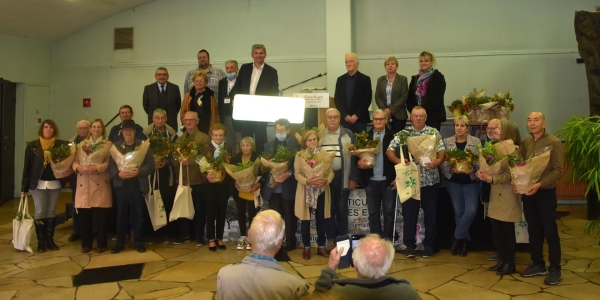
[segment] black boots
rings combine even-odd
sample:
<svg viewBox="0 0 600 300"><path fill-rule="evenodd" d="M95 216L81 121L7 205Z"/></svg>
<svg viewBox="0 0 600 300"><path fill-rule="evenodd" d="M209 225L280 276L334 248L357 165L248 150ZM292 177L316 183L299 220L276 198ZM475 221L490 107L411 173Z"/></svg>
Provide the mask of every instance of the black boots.
<svg viewBox="0 0 600 300"><path fill-rule="evenodd" d="M46 235L44 219L35 219L34 222L37 237L38 241L38 245L37 252L39 253L43 253L46 251L46 247L45 243L46 239Z"/></svg>
<svg viewBox="0 0 600 300"><path fill-rule="evenodd" d="M497 264L495 266L491 267L489 267L489 271L498 271L502 269L504 267L505 263L503 260L498 260Z"/></svg>
<svg viewBox="0 0 600 300"><path fill-rule="evenodd" d="M52 250L59 250L59 248L55 243L53 239L56 220L56 216L52 218L47 218L43 220L45 225L46 235L46 247Z"/></svg>
<svg viewBox="0 0 600 300"><path fill-rule="evenodd" d="M467 239L463 239L462 242L462 244L458 251L458 255L461 257L465 257L467 254Z"/></svg>
<svg viewBox="0 0 600 300"><path fill-rule="evenodd" d="M463 241L462 239L455 238L455 239L450 249L450 251L451 255L456 256L458 253L458 251Z"/></svg>
<svg viewBox="0 0 600 300"><path fill-rule="evenodd" d="M496 272L497 275L509 275L516 272L516 268L514 263L505 263L503 267Z"/></svg>

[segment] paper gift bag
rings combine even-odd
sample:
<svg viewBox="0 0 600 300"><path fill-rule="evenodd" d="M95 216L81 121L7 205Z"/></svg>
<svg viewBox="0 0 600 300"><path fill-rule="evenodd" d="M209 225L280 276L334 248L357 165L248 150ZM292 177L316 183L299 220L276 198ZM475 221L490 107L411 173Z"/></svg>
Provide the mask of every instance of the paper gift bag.
<svg viewBox="0 0 600 300"><path fill-rule="evenodd" d="M400 150L400 158L401 162L395 166L396 174L396 180L395 180L399 198L401 203L403 203L411 198L418 200L420 200L420 170L418 166L413 162L411 154L409 153L410 162L407 165L404 161L404 157L403 152L404 151Z"/></svg>
<svg viewBox="0 0 600 300"><path fill-rule="evenodd" d="M17 214L13 220L13 238L12 242L15 248L15 249L25 251L32 253L33 252L30 245L31 236L33 232L34 222L33 218L29 215L27 196L21 196L21 198L17 212Z"/></svg>
<svg viewBox="0 0 600 300"><path fill-rule="evenodd" d="M180 165L179 183L175 197L173 207L169 217L169 221L173 221L180 218L185 218L193 220L195 213L192 198L192 190L190 186L183 185L183 181L182 170L183 165Z"/></svg>
<svg viewBox="0 0 600 300"><path fill-rule="evenodd" d="M167 224L166 212L160 191L158 187L160 184L158 177L159 177L157 169L154 174L154 179L151 185L151 189L145 198L146 203L149 214L154 231L156 231ZM148 178L149 182L150 184L150 178ZM158 186L156 185L158 179Z"/></svg>

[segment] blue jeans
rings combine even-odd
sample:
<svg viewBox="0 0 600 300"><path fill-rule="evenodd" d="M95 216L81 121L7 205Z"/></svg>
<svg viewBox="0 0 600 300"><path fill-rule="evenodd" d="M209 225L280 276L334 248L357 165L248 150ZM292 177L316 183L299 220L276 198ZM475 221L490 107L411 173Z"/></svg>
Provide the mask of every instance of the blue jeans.
<svg viewBox="0 0 600 300"><path fill-rule="evenodd" d="M478 183L464 184L460 184L449 181L446 181L446 187L453 205L456 225L454 236L458 239L465 239L470 240L469 229L476 215L478 206L479 188Z"/></svg>
<svg viewBox="0 0 600 300"><path fill-rule="evenodd" d="M324 209L325 202L324 198L325 193L321 193L317 201L317 206L315 214L317 235L317 245L320 247L324 247L327 239L335 239L335 231L333 225L333 213L330 218L324 218ZM310 247L310 220L301 220L301 230L302 240L304 247Z"/></svg>
<svg viewBox="0 0 600 300"><path fill-rule="evenodd" d="M116 196L117 212L117 240L116 245L125 246L125 238L131 228L134 230L134 245L143 245L143 210L146 209L144 197L140 189L139 184L130 184L124 183L124 187L113 187L113 190ZM129 180L138 180L137 177Z"/></svg>
<svg viewBox="0 0 600 300"><path fill-rule="evenodd" d="M386 184L386 181L378 181L370 180L366 188L367 205L369 216L369 224L370 232L378 234L382 237L391 240L393 239L394 227L394 220L396 209L396 191L391 190L392 186ZM380 214L382 205L383 205L383 216L384 220L382 232L381 225Z"/></svg>
<svg viewBox="0 0 600 300"><path fill-rule="evenodd" d="M335 173L334 178L330 184L331 204L332 205L331 212L333 218L335 215L335 221L332 223L335 229L335 233L339 236L348 234L348 200L350 191L347 189L343 189L343 172L340 172Z"/></svg>
<svg viewBox="0 0 600 300"><path fill-rule="evenodd" d="M199 184L197 185L191 185L192 191L192 199L195 212L194 217L195 231L196 241L200 243L204 242L204 238L206 219L206 206L204 196L204 184ZM181 233L182 237L190 237L190 224L191 220L184 218L178 219L180 225Z"/></svg>

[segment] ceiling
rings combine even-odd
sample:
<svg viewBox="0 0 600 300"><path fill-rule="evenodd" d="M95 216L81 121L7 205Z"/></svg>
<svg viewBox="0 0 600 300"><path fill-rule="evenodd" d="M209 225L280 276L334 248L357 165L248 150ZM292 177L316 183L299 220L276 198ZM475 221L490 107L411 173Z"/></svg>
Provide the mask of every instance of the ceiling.
<svg viewBox="0 0 600 300"><path fill-rule="evenodd" d="M0 34L52 41L59 40L111 15L151 2L156 0L0 0Z"/></svg>

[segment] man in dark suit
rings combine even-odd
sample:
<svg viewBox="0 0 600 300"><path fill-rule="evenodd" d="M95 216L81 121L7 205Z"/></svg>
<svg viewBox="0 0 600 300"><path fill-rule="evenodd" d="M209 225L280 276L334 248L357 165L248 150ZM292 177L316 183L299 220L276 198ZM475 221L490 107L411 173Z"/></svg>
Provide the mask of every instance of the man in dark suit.
<svg viewBox="0 0 600 300"><path fill-rule="evenodd" d="M254 61L253 63L244 64L240 69L234 90L234 94L258 95L271 96L275 96L279 95L278 75L277 70L263 62L267 55L265 46L261 44L256 44L252 46L251 55ZM258 153L262 152L263 145L267 142L266 126L267 122L260 122L248 121L238 123L238 129L242 132L242 137L249 136L254 136Z"/></svg>
<svg viewBox="0 0 600 300"><path fill-rule="evenodd" d="M369 140L380 139L380 152L375 157L375 165L368 165L364 159L359 159L357 164L363 179L363 183L366 187L369 225L370 233L375 233L388 240L392 241L394 232L394 224L396 208L396 192L393 185L396 175L394 164L387 157L385 152L394 137L393 131L387 128L388 118L386 111L379 109L373 113L373 129L368 132L368 136ZM380 214L383 205L383 231L381 225Z"/></svg>
<svg viewBox="0 0 600 300"><path fill-rule="evenodd" d="M269 208L277 211L285 219L285 228L286 244L284 250L290 251L296 248L297 242L296 236L297 224L297 218L294 212L295 198L297 182L294 176L294 161L292 158L288 165L288 171L278 175L274 176L269 172L263 175L264 183L261 192L263 199L269 202ZM275 155L277 148L280 144L293 151L300 151L300 146L296 139L289 135L290 129L290 122L286 119L280 119L275 122L275 131L276 135L275 139L264 144L264 152ZM272 177L278 184L273 189L268 185Z"/></svg>
<svg viewBox="0 0 600 300"><path fill-rule="evenodd" d="M370 120L368 109L371 103L372 97L372 90L370 77L358 71L358 67L359 63L358 58L355 53L350 53L345 56L345 61L347 73L337 78L336 87L334 97L336 108L340 111L341 117L341 124L344 128L348 128L353 132L359 132L366 131L366 125Z"/></svg>
<svg viewBox="0 0 600 300"><path fill-rule="evenodd" d="M221 123L225 125L228 133L226 139L227 144L232 145L237 145L238 137L239 133L234 130L232 116L232 112L233 108L232 103L233 95L233 89L237 80L238 64L236 60L229 60L225 62L226 77L220 80L218 86L218 106ZM231 149L235 151L235 148Z"/></svg>
<svg viewBox="0 0 600 300"><path fill-rule="evenodd" d="M178 120L177 115L179 113L181 105L181 94L178 86L168 81L169 75L167 69L163 67L159 67L155 73L156 82L145 86L143 94L143 107L148 116L148 124L152 124L153 113L155 109L160 108L164 109L167 113L167 124L177 131L178 126L177 121Z"/></svg>

